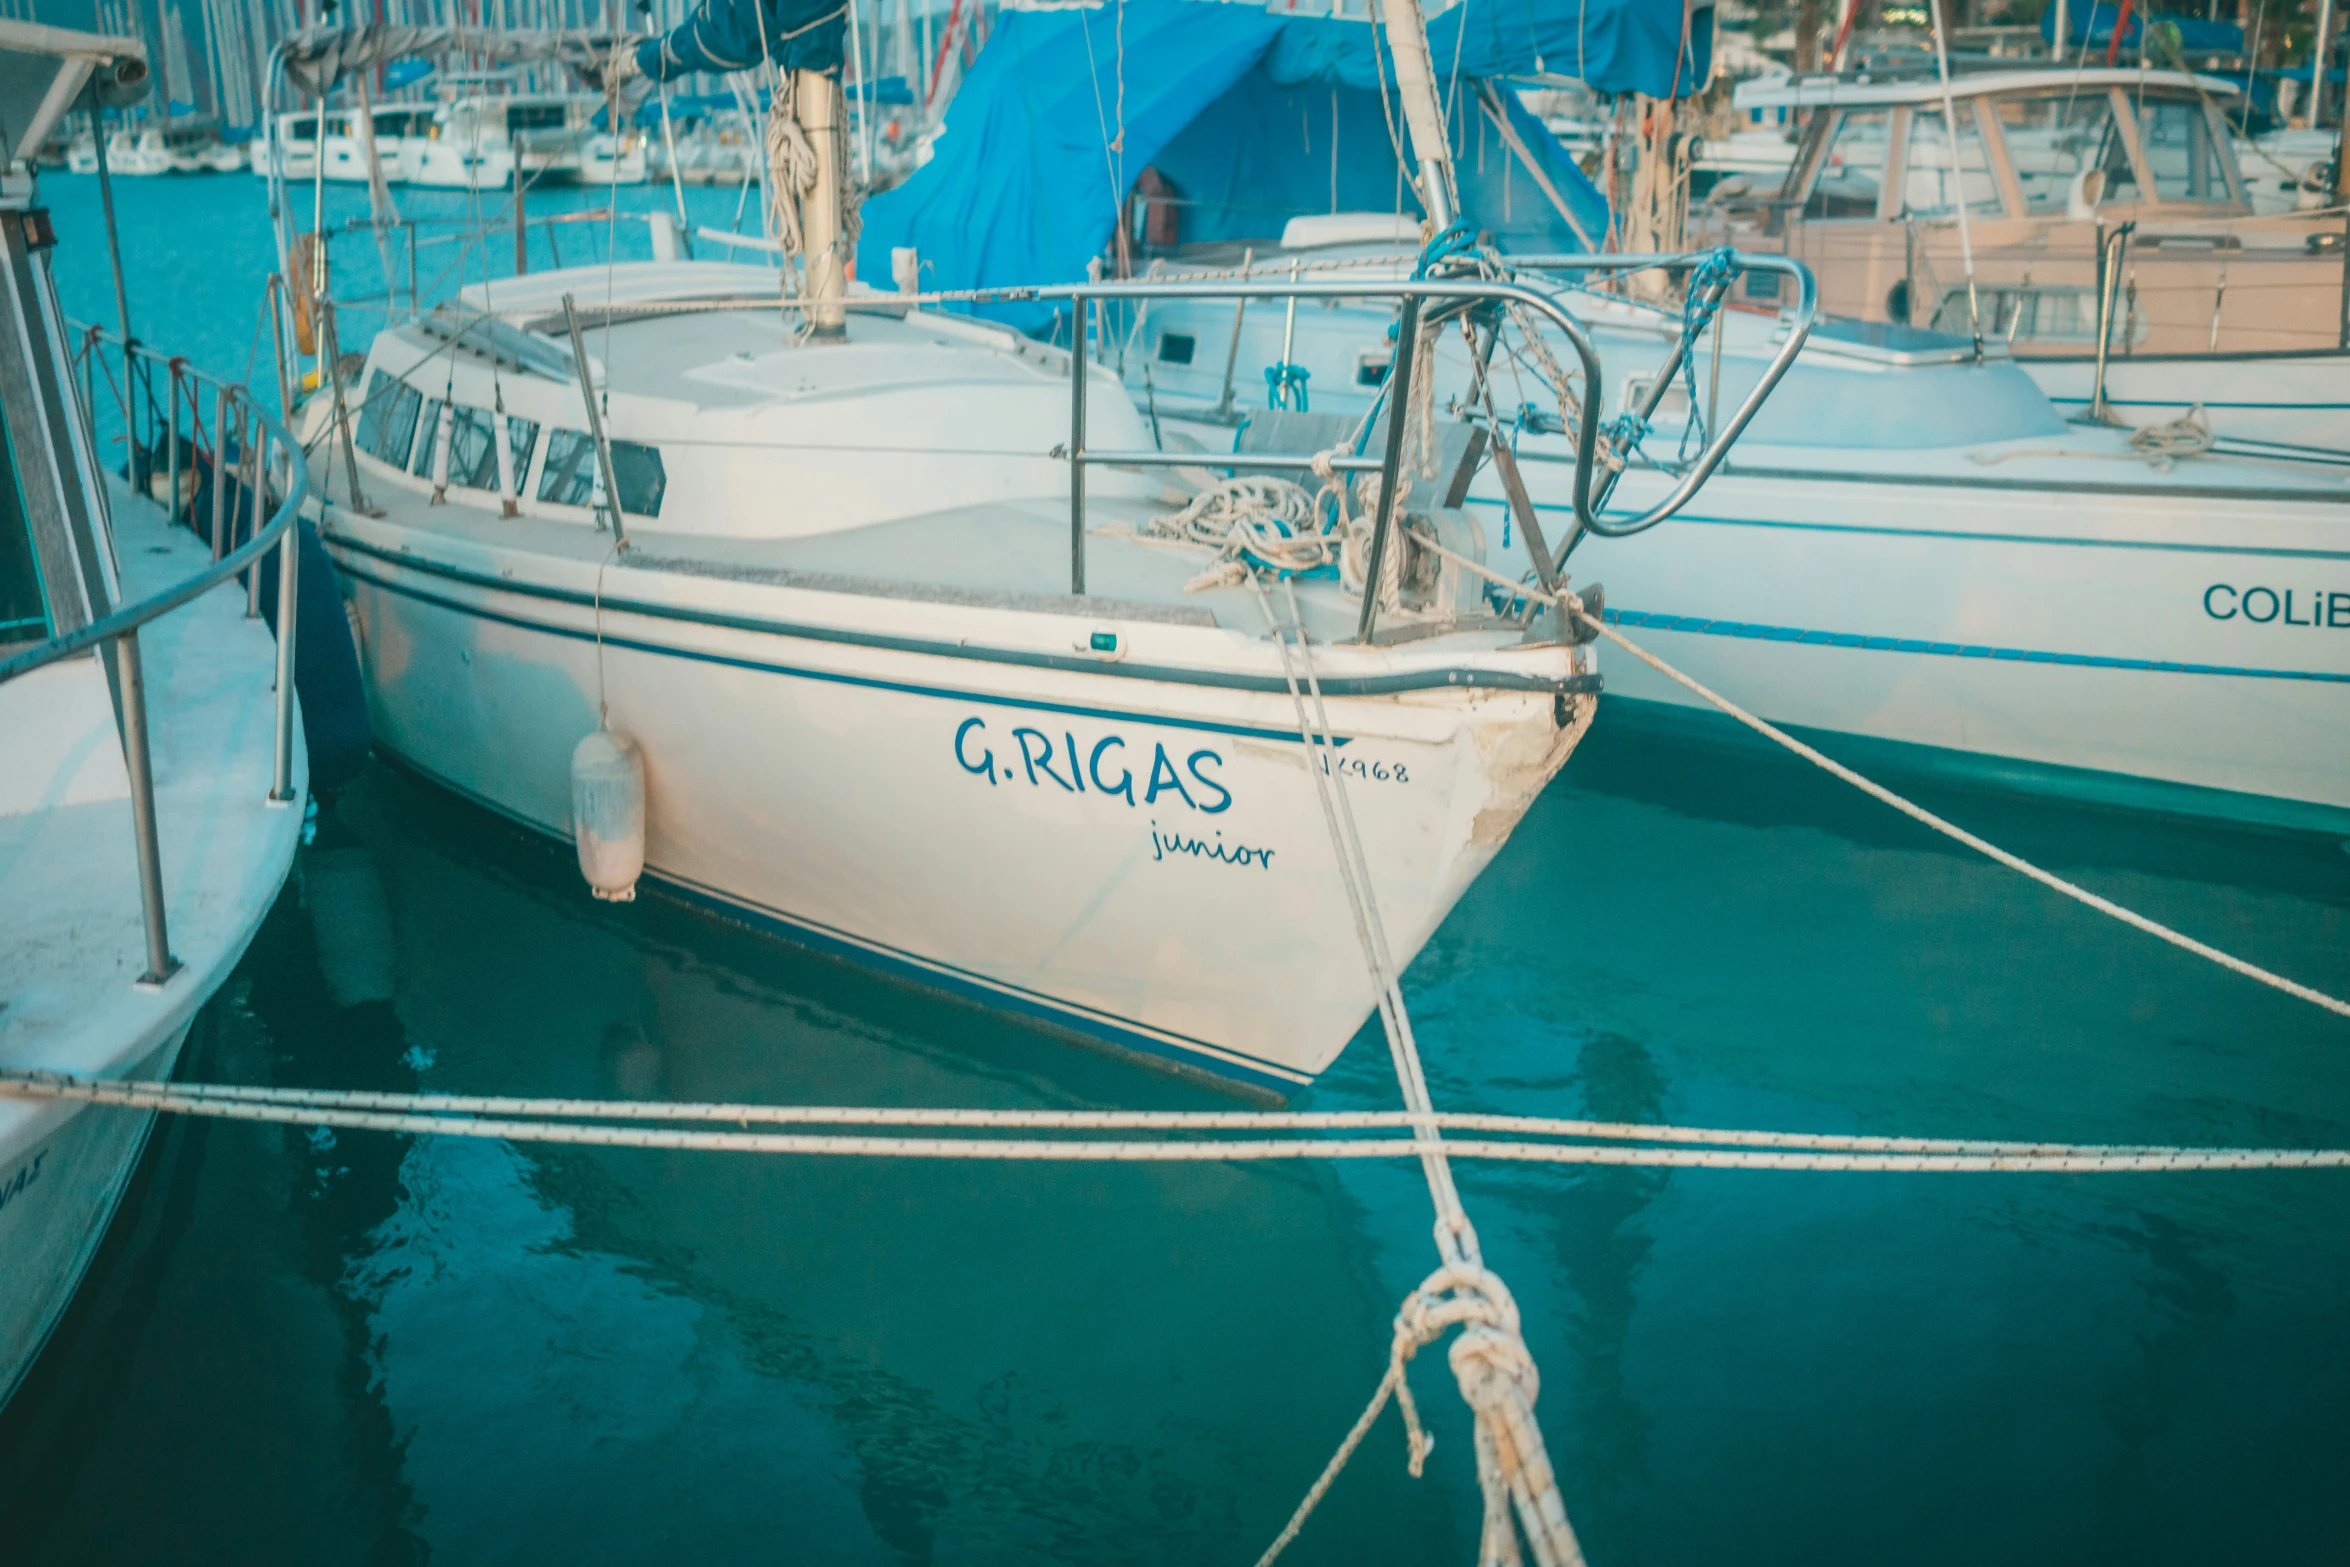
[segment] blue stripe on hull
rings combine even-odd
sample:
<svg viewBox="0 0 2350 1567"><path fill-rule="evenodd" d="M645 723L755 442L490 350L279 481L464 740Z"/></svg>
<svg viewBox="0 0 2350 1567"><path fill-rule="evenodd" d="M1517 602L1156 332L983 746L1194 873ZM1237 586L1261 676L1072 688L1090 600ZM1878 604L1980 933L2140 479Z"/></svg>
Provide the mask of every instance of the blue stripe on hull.
<svg viewBox="0 0 2350 1567"><path fill-rule="evenodd" d="M2006 648L1848 633L1609 608L1603 614L1609 623L1706 635L1834 647L2004 661L2177 674L2342 683L2350 683L2350 673L2264 669Z"/></svg>

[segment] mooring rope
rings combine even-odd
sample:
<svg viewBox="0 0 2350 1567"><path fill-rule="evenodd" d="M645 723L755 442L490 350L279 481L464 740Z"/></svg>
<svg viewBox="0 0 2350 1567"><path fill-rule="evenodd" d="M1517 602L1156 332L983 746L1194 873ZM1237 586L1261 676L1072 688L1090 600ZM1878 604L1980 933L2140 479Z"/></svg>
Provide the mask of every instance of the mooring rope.
<svg viewBox="0 0 2350 1567"><path fill-rule="evenodd" d="M1436 1216L1434 1235L1441 1265L1407 1297L1396 1318L1390 1361L1368 1404L1257 1566L1269 1567L1295 1539L1391 1394L1399 1403L1406 1423L1408 1471L1417 1478L1432 1444L1420 1425L1404 1369L1411 1356L1452 1328L1460 1328L1448 1357L1462 1395L1474 1413L1473 1447L1484 1508L1480 1558L1485 1567L1518 1564L1520 1530L1539 1567L1580 1567L1583 1562L1533 1411L1540 1380L1508 1288L1482 1261L1477 1235L1461 1201L1438 1124L1349 795L1339 771L1328 763L1336 744L1292 578L1284 578L1289 629L1276 617L1260 573L1249 576L1281 658L1300 737L1372 981L1406 1111L1413 1113L1414 1141Z"/></svg>
<svg viewBox="0 0 2350 1567"><path fill-rule="evenodd" d="M1913 819L2000 864L2090 908L2249 979L2342 1016L2350 1017L2350 1003L2245 961L2070 882L1958 826L1834 760L1747 711L1642 648L1584 608L1581 598L1568 590L1555 598L1526 588L1529 597L1545 598L1568 609L1579 621L1738 722Z"/></svg>
<svg viewBox="0 0 2350 1567"><path fill-rule="evenodd" d="M942 1138L749 1131L758 1124L912 1125L1013 1132L1045 1130L1302 1131L1450 1128L1596 1140L1564 1142L1447 1137L1439 1146L1448 1158L1524 1164L1864 1173L2159 1173L2350 1168L2350 1150L2081 1144L1893 1138L1597 1123L1452 1112L1187 1112L1035 1111L643 1102L309 1090L185 1084L0 1069L0 1098L83 1103L222 1120L546 1144L694 1151L987 1161L1176 1163L1420 1158L1428 1145L1418 1138L1269 1137L1114 1140L1014 1136ZM732 1122L726 1131L612 1124L625 1121Z"/></svg>

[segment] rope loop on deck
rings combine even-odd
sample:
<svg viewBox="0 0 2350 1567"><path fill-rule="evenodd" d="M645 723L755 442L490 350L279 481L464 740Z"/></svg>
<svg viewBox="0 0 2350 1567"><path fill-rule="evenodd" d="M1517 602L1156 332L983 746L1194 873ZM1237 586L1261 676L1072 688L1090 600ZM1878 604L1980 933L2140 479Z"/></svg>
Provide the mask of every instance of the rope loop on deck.
<svg viewBox="0 0 2350 1567"><path fill-rule="evenodd" d="M2135 428L2128 440L2131 451L2149 458L2157 471L2168 472L2174 460L2180 457L2199 455L2213 450L2217 439L2202 404L2197 403L2179 418Z"/></svg>

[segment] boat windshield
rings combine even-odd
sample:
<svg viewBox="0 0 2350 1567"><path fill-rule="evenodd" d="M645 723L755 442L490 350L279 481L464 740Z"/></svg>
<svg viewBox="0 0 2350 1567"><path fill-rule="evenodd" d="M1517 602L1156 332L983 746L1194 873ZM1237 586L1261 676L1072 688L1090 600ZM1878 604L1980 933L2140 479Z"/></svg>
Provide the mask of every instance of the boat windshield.
<svg viewBox="0 0 2350 1567"><path fill-rule="evenodd" d="M1809 219L1876 216L1890 141L1891 108L1879 107L1844 111L1840 116L1803 214Z"/></svg>
<svg viewBox="0 0 2350 1567"><path fill-rule="evenodd" d="M1962 100L1957 106L1959 132L1955 152L1946 120L1940 107L1913 111L1903 169L1904 210L1913 217L1948 217L1956 212L1956 202L1963 199L1969 212L1996 215L2002 211L2002 201L1973 105Z"/></svg>
<svg viewBox="0 0 2350 1567"><path fill-rule="evenodd" d="M2108 200L2117 188L2131 188L2135 176L2127 151L2116 130L2110 97L2102 89L2054 96L2000 98L1997 109L2008 152L2029 214L2066 213L2075 182L2085 170L2103 169Z"/></svg>
<svg viewBox="0 0 2350 1567"><path fill-rule="evenodd" d="M2164 202L2214 203L2232 201L2230 182L2210 132L2208 116L2200 102L2175 99L2155 100L2138 105L2140 143L2155 186L2154 199Z"/></svg>

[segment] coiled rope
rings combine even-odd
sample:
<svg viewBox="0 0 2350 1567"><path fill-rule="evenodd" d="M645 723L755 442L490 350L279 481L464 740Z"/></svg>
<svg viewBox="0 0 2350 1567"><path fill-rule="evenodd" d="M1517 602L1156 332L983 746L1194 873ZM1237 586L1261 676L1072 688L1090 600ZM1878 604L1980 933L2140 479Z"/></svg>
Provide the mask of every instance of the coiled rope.
<svg viewBox="0 0 2350 1567"><path fill-rule="evenodd" d="M794 71L777 71L764 132L764 148L770 171L768 194L774 235L787 256L799 257L805 249L800 207L805 197L816 189L820 171L818 155L796 116Z"/></svg>
<svg viewBox="0 0 2350 1567"><path fill-rule="evenodd" d="M2216 438L2202 404L2198 403L2177 419L2136 428L2130 436L2129 445L2132 451L2151 458L2157 471L2168 472L2175 458L2202 454L2213 450Z"/></svg>

